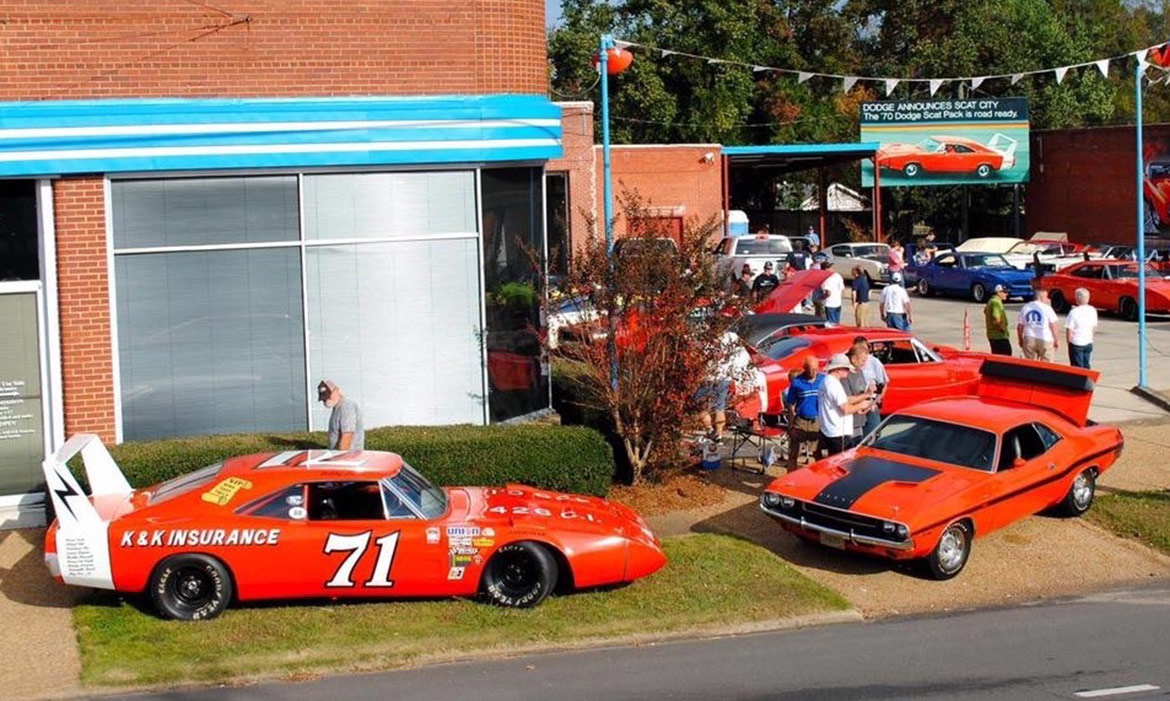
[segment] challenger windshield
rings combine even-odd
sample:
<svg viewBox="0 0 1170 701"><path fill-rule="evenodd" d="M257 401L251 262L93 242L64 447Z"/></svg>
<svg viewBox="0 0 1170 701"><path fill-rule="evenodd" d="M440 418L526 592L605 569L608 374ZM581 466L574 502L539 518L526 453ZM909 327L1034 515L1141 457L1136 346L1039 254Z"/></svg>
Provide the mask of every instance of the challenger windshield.
<svg viewBox="0 0 1170 701"><path fill-rule="evenodd" d="M895 415L882 424L866 441L864 445L898 454L930 460L987 472L993 472L997 438L994 433L976 428L916 417Z"/></svg>
<svg viewBox="0 0 1170 701"><path fill-rule="evenodd" d="M1011 264L1001 255L997 254L980 254L978 255L971 255L966 257L966 261L967 267L982 267L1005 268L1012 268Z"/></svg>
<svg viewBox="0 0 1170 701"><path fill-rule="evenodd" d="M422 514L425 519L434 519L444 514L447 508L447 497L445 492L431 483L424 477L408 465L404 463L400 471L390 481L397 490Z"/></svg>

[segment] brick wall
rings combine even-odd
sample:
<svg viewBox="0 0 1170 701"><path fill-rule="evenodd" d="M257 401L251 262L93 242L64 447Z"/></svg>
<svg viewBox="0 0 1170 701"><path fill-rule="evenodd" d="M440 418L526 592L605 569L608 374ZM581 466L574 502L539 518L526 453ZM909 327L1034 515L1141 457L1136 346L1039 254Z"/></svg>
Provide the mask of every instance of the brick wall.
<svg viewBox="0 0 1170 701"><path fill-rule="evenodd" d="M720 218L722 209L722 187L721 148L719 144L693 145L629 146L611 146L611 168L615 208L615 237L626 234L625 222L621 221L620 202L619 197L624 189L638 194L646 206L662 210L673 208L680 211L687 220L696 219L702 223L712 216ZM599 220L602 215L603 167L601 146L596 146L594 150L596 161L598 203L597 208ZM707 153L712 155L709 161L705 158Z"/></svg>
<svg viewBox="0 0 1170 701"><path fill-rule="evenodd" d="M1071 240L1079 242L1133 242L1136 237L1135 129L1131 126L1034 132L1031 139L1031 181L1026 187L1027 236L1036 231L1065 231ZM1170 125L1147 126L1143 137L1146 144L1147 159L1153 154L1170 152Z"/></svg>
<svg viewBox="0 0 1170 701"><path fill-rule="evenodd" d="M562 109L562 133L564 157L551 160L546 165L546 172L565 172L568 178L568 195L570 212L569 231L570 245L575 247L581 245L590 232L591 220L600 222L601 194L600 182L596 176L601 162L595 159L593 145L593 104L589 102L558 103Z"/></svg>
<svg viewBox="0 0 1170 701"><path fill-rule="evenodd" d="M0 100L167 96L201 97L218 96L399 95L495 93L547 93L544 0L227 0L211 3L176 0L0 0Z"/></svg>
<svg viewBox="0 0 1170 701"><path fill-rule="evenodd" d="M95 433L112 444L115 432L113 367L103 179L99 177L56 179L53 184L57 252L61 359L63 378L65 426L67 436L81 431Z"/></svg>

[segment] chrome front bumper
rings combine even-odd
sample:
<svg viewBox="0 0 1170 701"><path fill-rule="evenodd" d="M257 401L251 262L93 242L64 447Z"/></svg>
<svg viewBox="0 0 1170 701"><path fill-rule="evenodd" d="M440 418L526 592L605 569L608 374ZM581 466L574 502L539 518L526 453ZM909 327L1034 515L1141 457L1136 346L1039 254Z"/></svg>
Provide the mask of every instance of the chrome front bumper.
<svg viewBox="0 0 1170 701"><path fill-rule="evenodd" d="M861 535L857 535L852 531L847 532L811 523L802 517L798 518L789 515L777 510L770 509L761 503L759 508L766 514L783 522L798 526L806 530L838 537L849 543L857 545L865 545L900 550L911 550L915 546L912 539L903 542L893 541Z"/></svg>

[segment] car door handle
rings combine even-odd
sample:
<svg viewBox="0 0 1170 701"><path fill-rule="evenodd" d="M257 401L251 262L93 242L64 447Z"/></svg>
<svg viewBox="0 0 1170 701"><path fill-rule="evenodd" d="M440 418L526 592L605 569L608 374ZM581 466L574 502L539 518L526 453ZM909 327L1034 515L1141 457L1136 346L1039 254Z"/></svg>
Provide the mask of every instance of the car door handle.
<svg viewBox="0 0 1170 701"><path fill-rule="evenodd" d="M1053 462L1049 462L1047 466L1049 470L1055 470L1057 465Z"/></svg>

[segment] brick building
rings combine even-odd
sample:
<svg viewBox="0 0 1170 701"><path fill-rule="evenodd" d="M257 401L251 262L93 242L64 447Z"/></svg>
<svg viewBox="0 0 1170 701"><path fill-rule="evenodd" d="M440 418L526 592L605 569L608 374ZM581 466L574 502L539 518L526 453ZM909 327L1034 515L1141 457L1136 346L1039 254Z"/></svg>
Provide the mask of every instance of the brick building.
<svg viewBox="0 0 1170 701"><path fill-rule="evenodd" d="M1121 243L1134 241L1136 236L1136 129L1132 125L1033 132L1031 139L1032 170L1026 201L1028 230L1067 232L1071 240L1089 243ZM1170 124L1146 126L1143 136L1146 175L1143 187L1147 213L1146 231L1150 234L1170 226Z"/></svg>
<svg viewBox="0 0 1170 701"><path fill-rule="evenodd" d="M526 327L537 312L532 304L494 292L536 282L518 242L544 246L545 163L562 156L561 110L548 101L543 0L441 0L359 3L348 0L246 0L213 4L168 0L39 2L0 0L0 259L0 313L7 330L0 342L0 523L39 511L40 460L69 434L92 431L108 441L228 432L321 429L326 418L313 388L328 376L362 404L368 425L486 423L543 411L549 406L547 376Z"/></svg>

